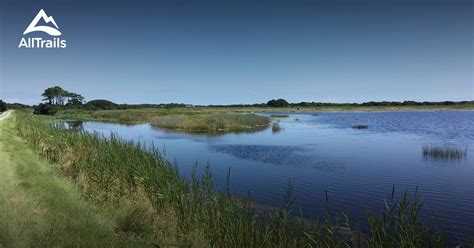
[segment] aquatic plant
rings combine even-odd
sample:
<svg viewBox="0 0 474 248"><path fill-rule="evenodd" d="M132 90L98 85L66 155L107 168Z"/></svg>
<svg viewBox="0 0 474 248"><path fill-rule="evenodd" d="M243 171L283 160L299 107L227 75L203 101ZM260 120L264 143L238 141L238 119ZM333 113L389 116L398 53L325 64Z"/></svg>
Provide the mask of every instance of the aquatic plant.
<svg viewBox="0 0 474 248"><path fill-rule="evenodd" d="M465 158L467 154L467 148L462 148L454 146L446 145L424 145L422 148L422 153L424 158L436 160L457 160Z"/></svg>
<svg viewBox="0 0 474 248"><path fill-rule="evenodd" d="M288 118L289 116L290 115L282 114L273 114L269 116L272 118Z"/></svg>
<svg viewBox="0 0 474 248"><path fill-rule="evenodd" d="M275 133L280 132L282 129L279 123L277 122L273 122L272 125L272 132Z"/></svg>
<svg viewBox="0 0 474 248"><path fill-rule="evenodd" d="M368 125L365 125L359 124L357 125L353 125L352 128L355 129L368 129Z"/></svg>

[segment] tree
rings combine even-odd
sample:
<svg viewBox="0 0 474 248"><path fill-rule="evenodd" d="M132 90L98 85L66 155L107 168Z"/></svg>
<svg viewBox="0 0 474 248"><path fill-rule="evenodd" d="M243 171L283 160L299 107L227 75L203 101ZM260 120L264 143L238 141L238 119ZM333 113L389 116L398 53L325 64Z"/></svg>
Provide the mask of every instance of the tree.
<svg viewBox="0 0 474 248"><path fill-rule="evenodd" d="M68 101L67 105L82 105L84 103L84 99L85 99L82 95L70 92L67 92L67 95Z"/></svg>
<svg viewBox="0 0 474 248"><path fill-rule="evenodd" d="M0 112L8 111L7 110L8 108L6 103L1 100L0 101Z"/></svg>
<svg viewBox="0 0 474 248"><path fill-rule="evenodd" d="M283 107L287 107L289 104L286 100L282 99L276 99L278 100L273 99L267 102L267 104L268 106L273 107L278 107L276 108Z"/></svg>
<svg viewBox="0 0 474 248"><path fill-rule="evenodd" d="M79 94L67 91L58 86L48 88L43 92L42 96L44 97L43 101L47 101L47 104L52 105L57 105L64 106L66 103L72 105L82 105L84 101L84 97Z"/></svg>

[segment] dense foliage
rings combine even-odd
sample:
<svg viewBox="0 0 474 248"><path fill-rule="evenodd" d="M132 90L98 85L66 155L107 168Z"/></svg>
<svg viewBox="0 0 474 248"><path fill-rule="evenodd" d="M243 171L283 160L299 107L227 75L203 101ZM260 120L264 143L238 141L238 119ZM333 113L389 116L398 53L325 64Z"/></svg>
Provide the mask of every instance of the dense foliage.
<svg viewBox="0 0 474 248"><path fill-rule="evenodd" d="M269 101L268 100L267 105L270 107L287 107L289 104L286 100L282 99L276 99L278 100L273 99Z"/></svg>
<svg viewBox="0 0 474 248"><path fill-rule="evenodd" d="M84 97L79 94L67 91L58 86L48 88L43 92L42 96L44 97L43 101L45 101L50 105L62 105L60 106L69 105L81 105L84 101Z"/></svg>
<svg viewBox="0 0 474 248"><path fill-rule="evenodd" d="M87 102L84 106L84 108L91 110L110 110L119 109L120 107L119 105L110 101L106 100L98 99L100 100L94 100Z"/></svg>
<svg viewBox="0 0 474 248"><path fill-rule="evenodd" d="M8 108L6 103L1 100L0 101L0 112L3 112L7 110Z"/></svg>
<svg viewBox="0 0 474 248"><path fill-rule="evenodd" d="M60 107L55 105L50 104L40 103L39 105L34 107L33 113L39 115L55 115L60 109Z"/></svg>

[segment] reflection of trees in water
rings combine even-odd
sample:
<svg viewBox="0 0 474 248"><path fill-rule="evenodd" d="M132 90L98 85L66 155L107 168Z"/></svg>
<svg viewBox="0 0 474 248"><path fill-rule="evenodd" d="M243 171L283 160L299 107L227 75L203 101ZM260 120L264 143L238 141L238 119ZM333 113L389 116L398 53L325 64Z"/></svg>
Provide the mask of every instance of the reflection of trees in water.
<svg viewBox="0 0 474 248"><path fill-rule="evenodd" d="M68 121L67 124L68 125L70 129L81 130L85 129L84 128L83 124L85 123L82 121Z"/></svg>
<svg viewBox="0 0 474 248"><path fill-rule="evenodd" d="M61 128L75 130L84 130L84 122L82 121L57 121L52 124L55 128Z"/></svg>

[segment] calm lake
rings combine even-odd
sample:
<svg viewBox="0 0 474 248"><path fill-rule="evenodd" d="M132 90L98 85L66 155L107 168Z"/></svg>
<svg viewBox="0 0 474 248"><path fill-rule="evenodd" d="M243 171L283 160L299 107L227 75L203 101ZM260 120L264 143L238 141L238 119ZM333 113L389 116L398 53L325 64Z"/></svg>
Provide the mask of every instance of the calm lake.
<svg viewBox="0 0 474 248"><path fill-rule="evenodd" d="M381 210L395 185L395 195L399 196L406 190L413 193L418 185L423 202L423 216L433 216L435 223L447 232L450 242L458 243L474 237L474 111L436 111L430 112L321 113L290 113L288 118L273 118L279 122L282 130L274 133L271 128L253 133L239 133L220 135L195 135L169 131L152 127L147 124L129 126L125 125L95 122L83 122L83 128L88 131L95 131L108 135L113 132L124 138L152 144L166 152L168 159L177 163L183 176L189 177L194 166L201 172L209 164L217 187L225 189L228 171L231 167L230 191L236 195L243 195L249 189L253 200L265 206L281 206L290 179L294 184L295 205L308 217L320 216L323 211L327 191L330 209L336 214L349 209L351 221L367 231L365 209ZM466 149L466 156L461 159L441 160L424 157L422 151L424 145L447 145ZM367 124L369 129L352 129L355 124Z"/></svg>

